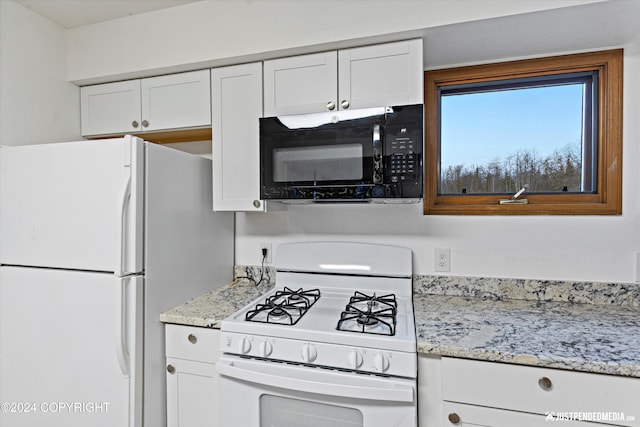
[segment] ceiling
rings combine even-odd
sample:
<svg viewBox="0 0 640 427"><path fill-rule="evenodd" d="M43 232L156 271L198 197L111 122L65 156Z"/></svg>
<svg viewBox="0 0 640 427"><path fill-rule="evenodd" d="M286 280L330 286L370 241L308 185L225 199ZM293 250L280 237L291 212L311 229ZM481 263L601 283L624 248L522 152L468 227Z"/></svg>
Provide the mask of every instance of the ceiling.
<svg viewBox="0 0 640 427"><path fill-rule="evenodd" d="M15 0L20 4L45 17L65 28L70 29L105 21L154 11L195 2L200 0Z"/></svg>

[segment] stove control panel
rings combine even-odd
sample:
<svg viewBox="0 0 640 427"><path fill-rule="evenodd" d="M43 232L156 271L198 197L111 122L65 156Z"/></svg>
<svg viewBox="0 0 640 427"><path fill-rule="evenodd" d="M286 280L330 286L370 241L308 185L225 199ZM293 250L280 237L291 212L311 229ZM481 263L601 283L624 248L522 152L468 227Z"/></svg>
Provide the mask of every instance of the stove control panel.
<svg viewBox="0 0 640 427"><path fill-rule="evenodd" d="M259 342L258 352L259 356L263 357L267 357L271 355L273 351L273 345L268 341L264 340Z"/></svg>
<svg viewBox="0 0 640 427"><path fill-rule="evenodd" d="M348 353L348 367L355 370L361 367L363 363L363 356L361 352L357 350L353 350Z"/></svg>
<svg viewBox="0 0 640 427"><path fill-rule="evenodd" d="M417 354L413 352L406 352L355 347L347 345L314 342L285 338L270 337L223 331L221 334L220 351L224 353L273 360L283 361L305 365L321 366L339 369L415 378L417 371Z"/></svg>
<svg viewBox="0 0 640 427"><path fill-rule="evenodd" d="M307 363L311 363L315 361L318 355L316 348L311 344L307 343L303 345L300 353L301 355L302 362Z"/></svg>
<svg viewBox="0 0 640 427"><path fill-rule="evenodd" d="M385 372L389 369L390 365L390 362L388 358L382 353L378 353L373 356L373 368L375 372L377 372L381 373Z"/></svg>
<svg viewBox="0 0 640 427"><path fill-rule="evenodd" d="M251 340L248 338L240 338L238 341L238 351L242 354L246 354L250 352L251 348Z"/></svg>

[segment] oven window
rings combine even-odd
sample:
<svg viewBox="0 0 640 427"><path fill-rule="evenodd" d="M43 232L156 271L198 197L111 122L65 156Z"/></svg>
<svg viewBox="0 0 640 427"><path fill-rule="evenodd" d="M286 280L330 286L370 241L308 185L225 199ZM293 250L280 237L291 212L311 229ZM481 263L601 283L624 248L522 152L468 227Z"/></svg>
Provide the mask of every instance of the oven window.
<svg viewBox="0 0 640 427"><path fill-rule="evenodd" d="M363 427L363 417L361 412L355 409L320 403L283 397L267 395L260 396L260 427L324 427L328 426L335 427Z"/></svg>
<svg viewBox="0 0 640 427"><path fill-rule="evenodd" d="M363 176L363 145L355 143L326 146L313 146L286 148L277 148L273 150L273 163L274 167L273 176L274 182L313 182L347 180L360 180Z"/></svg>

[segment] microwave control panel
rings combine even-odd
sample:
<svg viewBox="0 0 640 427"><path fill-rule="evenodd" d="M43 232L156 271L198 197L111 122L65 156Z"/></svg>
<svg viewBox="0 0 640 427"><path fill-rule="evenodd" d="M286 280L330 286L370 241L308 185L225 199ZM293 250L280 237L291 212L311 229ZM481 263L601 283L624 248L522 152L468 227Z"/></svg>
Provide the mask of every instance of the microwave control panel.
<svg viewBox="0 0 640 427"><path fill-rule="evenodd" d="M420 175L419 172L421 165L421 143L418 137L420 133L407 126L399 125L388 125L386 129L385 142L385 155L387 162L385 178L385 183L395 184L416 183Z"/></svg>

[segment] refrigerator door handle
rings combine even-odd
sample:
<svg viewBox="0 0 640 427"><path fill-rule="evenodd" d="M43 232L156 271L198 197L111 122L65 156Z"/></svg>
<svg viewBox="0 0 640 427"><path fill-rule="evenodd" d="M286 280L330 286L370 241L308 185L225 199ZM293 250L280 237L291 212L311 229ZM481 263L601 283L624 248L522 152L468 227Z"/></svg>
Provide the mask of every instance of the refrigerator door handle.
<svg viewBox="0 0 640 427"><path fill-rule="evenodd" d="M127 324L126 320L127 306L127 301L125 289L127 280L121 280L119 284L115 286L116 290L116 304L115 335L115 348L118 361L123 378L130 378L130 371L129 354L127 350Z"/></svg>
<svg viewBox="0 0 640 427"><path fill-rule="evenodd" d="M131 177L129 176L126 181L122 191L119 205L117 221L117 231L119 234L116 243L116 258L115 275L118 277L126 276L124 256L125 257L126 232L125 228L126 224L125 218L128 201L131 195Z"/></svg>

